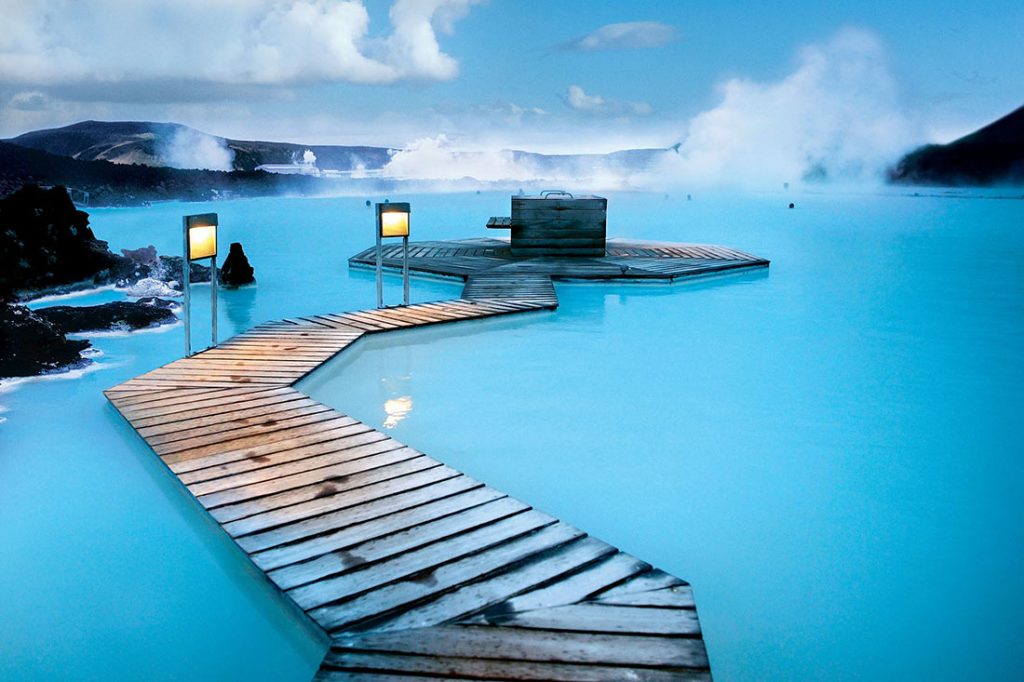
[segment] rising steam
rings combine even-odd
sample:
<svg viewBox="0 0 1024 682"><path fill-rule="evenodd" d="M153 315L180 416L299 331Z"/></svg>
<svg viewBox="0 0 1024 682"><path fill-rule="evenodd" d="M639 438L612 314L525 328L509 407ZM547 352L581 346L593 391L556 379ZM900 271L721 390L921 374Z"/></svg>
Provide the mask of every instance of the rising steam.
<svg viewBox="0 0 1024 682"><path fill-rule="evenodd" d="M899 105L896 87L888 69L884 49L876 36L863 29L844 29L826 43L801 49L795 70L778 82L761 83L746 79L732 79L721 85L722 101L718 106L691 119L677 155L666 156L655 173L685 183L763 185L774 186L785 181L813 180L874 181L880 177L882 169L919 137Z"/></svg>
<svg viewBox="0 0 1024 682"><path fill-rule="evenodd" d="M793 71L776 82L761 82L738 77L722 83L720 104L680 124L681 140L666 139L664 152L597 162L596 157L564 156L542 163L537 158L505 151L457 151L446 136L418 140L394 155L382 173L389 177L440 181L470 178L483 182L513 181L519 183L558 182L598 189L634 189L703 186L779 187L785 182L839 181L844 183L879 182L884 168L923 137L899 104L898 90L888 68L885 50L876 35L864 29L846 28L823 43L808 46L799 51Z"/></svg>
<svg viewBox="0 0 1024 682"><path fill-rule="evenodd" d="M184 169L233 170L234 151L229 148L223 138L215 137L187 127L180 127L169 139L165 140L158 151L165 164L172 167Z"/></svg>

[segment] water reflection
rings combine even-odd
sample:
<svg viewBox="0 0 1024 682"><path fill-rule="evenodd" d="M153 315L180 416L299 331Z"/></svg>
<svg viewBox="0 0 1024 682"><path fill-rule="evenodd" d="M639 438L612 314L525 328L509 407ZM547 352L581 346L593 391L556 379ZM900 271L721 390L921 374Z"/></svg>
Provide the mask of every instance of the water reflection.
<svg viewBox="0 0 1024 682"><path fill-rule="evenodd" d="M388 350L387 358L379 358L378 370L380 378L379 385L379 400L382 400L385 416L381 425L386 429L393 429L409 416L413 409L411 359L410 348L399 346Z"/></svg>
<svg viewBox="0 0 1024 682"><path fill-rule="evenodd" d="M392 429L396 427L398 423L407 417L413 408L413 401L411 396L406 395L395 398L389 399L384 402L384 410L387 415L382 425L388 429Z"/></svg>
<svg viewBox="0 0 1024 682"><path fill-rule="evenodd" d="M234 328L234 333L240 333L254 326L252 314L256 303L256 299L258 288L254 285L235 288L222 288L219 293L219 297L227 316Z"/></svg>

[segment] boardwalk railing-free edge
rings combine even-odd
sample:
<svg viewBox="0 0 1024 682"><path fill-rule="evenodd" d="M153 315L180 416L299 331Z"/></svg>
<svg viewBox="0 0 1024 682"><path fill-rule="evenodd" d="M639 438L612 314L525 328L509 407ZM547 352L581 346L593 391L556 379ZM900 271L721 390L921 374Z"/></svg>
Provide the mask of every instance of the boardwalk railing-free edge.
<svg viewBox="0 0 1024 682"><path fill-rule="evenodd" d="M690 585L314 400L294 388L295 383L365 335L436 324L555 309L558 305L549 273L522 267L495 271L491 253L486 271L468 272L462 299L390 308L295 318L260 325L214 348L168 364L106 391L107 397L198 502L258 568L332 642L316 678L370 680L432 678L563 680L710 679L710 670ZM733 251L717 253L697 247L665 259L705 262L703 270L675 263L689 274L720 271L730 259L733 267L757 267L768 262ZM433 249L456 252L457 268L471 258L450 243ZM614 266L620 279L634 268ZM655 256L610 255L642 261Z"/></svg>

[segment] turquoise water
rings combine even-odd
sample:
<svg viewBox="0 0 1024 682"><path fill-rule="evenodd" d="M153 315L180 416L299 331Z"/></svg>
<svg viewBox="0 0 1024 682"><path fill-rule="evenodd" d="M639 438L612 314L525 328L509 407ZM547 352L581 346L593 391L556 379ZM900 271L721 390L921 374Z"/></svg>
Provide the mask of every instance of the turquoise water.
<svg viewBox="0 0 1024 682"><path fill-rule="evenodd" d="M656 195L611 195L610 235L726 244L772 259L771 270L669 286L558 284L559 311L390 335L366 341L305 385L319 398L380 427L391 409L394 436L693 582L716 679L1016 679L1024 662L1024 537L1019 490L1024 483L1022 407L1024 200L871 195L695 196L692 202ZM308 679L323 649L272 590L250 576L245 559L219 534L100 395L102 389L181 356L181 326L162 332L96 339L102 369L73 380L30 383L0 395L7 421L0 425L0 628L0 679L155 679L207 678ZM94 231L116 248L155 244L163 254L177 251L182 213L219 211L223 243L241 239L257 272L258 287L221 293L220 324L224 336L270 318L373 306L373 274L347 271L346 257L372 243L372 213L362 199L262 200L91 212ZM507 194L411 196L414 239L485 236L485 218L507 213ZM460 286L414 279L415 301L458 296ZM396 280L389 281L388 302L401 300ZM83 304L117 295L107 292L75 300ZM209 334L197 323L196 345Z"/></svg>

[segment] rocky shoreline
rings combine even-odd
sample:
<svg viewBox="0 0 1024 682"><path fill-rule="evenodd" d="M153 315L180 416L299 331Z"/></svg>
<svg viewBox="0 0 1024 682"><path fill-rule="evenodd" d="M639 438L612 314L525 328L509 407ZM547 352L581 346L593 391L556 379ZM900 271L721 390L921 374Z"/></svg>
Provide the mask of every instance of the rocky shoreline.
<svg viewBox="0 0 1024 682"><path fill-rule="evenodd" d="M92 362L87 356L91 343L86 339L66 337L100 331L133 331L177 323L178 304L171 299L181 295L182 257L160 256L152 246L112 254L106 242L97 239L88 225L88 214L75 208L63 186L47 189L29 184L0 201L0 378L27 377L79 368ZM25 303L42 296L66 294L111 285L137 300L112 302L90 306L59 305L31 310ZM254 283L253 270L239 244L232 244L222 274L226 287ZM190 273L192 282L210 281L210 268L191 262Z"/></svg>

